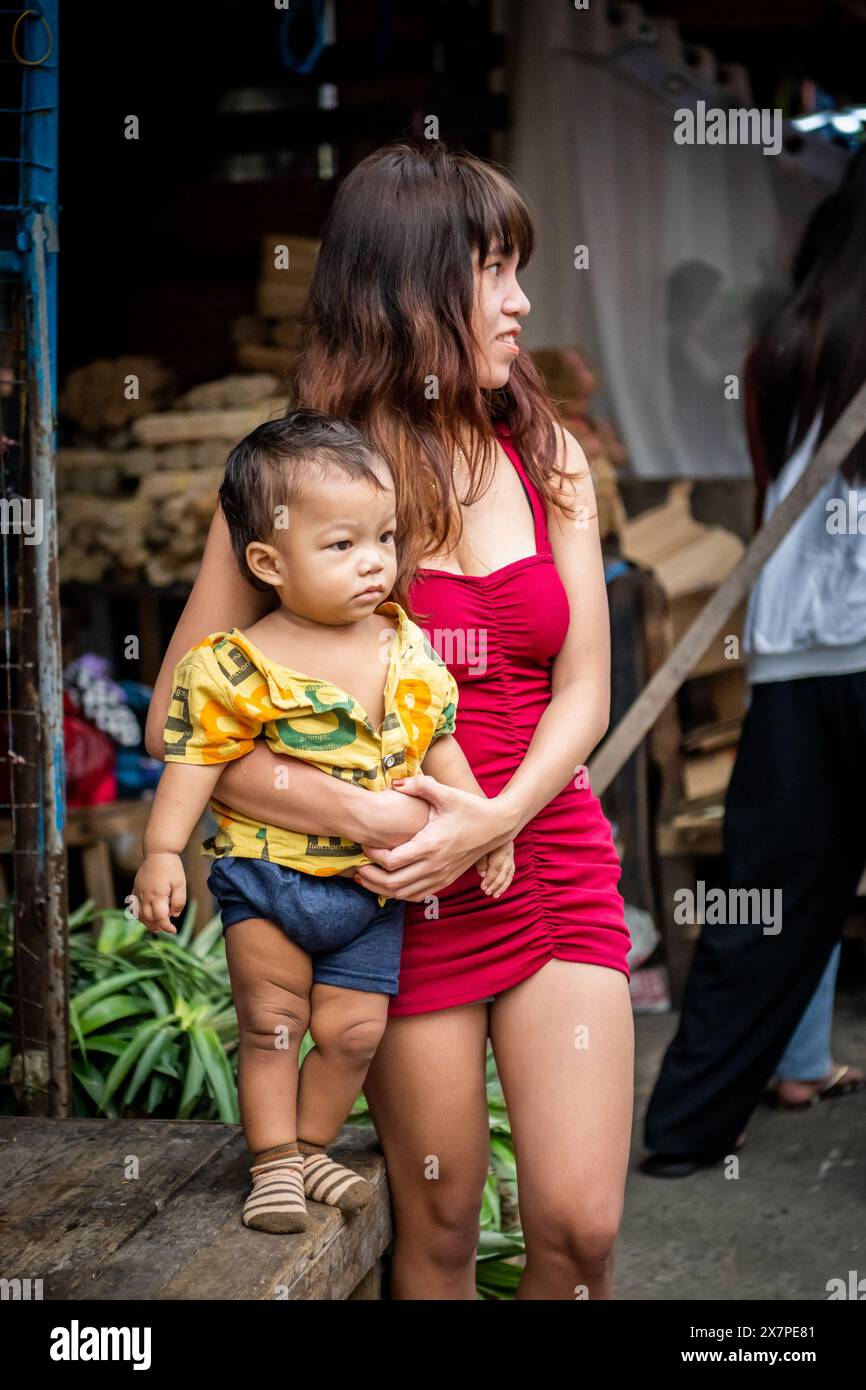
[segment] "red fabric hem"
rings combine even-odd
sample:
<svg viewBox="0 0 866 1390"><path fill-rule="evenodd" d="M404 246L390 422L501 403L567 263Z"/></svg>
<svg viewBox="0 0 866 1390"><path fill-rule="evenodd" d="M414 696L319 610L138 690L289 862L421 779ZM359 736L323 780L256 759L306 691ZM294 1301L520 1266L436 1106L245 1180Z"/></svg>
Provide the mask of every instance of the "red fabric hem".
<svg viewBox="0 0 866 1390"><path fill-rule="evenodd" d="M621 964L599 957L595 958L588 956L586 951L577 956L554 951L547 957L532 964L528 969L522 970L512 977L508 977L503 983L495 983L486 988L486 994L497 994L522 982L540 969L552 959L559 959L580 963L596 965L617 970L624 974L630 981L630 971L624 958ZM408 1016L432 1012L473 1002L480 1002L484 996L478 996L473 990L470 994L460 997L440 998L434 1003L415 1003L388 1009L388 1017Z"/></svg>

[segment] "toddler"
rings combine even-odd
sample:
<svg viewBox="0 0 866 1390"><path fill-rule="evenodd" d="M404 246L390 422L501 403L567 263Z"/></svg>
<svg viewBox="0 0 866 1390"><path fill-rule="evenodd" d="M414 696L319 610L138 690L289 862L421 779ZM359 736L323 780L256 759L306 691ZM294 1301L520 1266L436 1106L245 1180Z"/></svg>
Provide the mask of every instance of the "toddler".
<svg viewBox="0 0 866 1390"><path fill-rule="evenodd" d="M423 769L444 783L484 796L453 734L458 693L454 677L398 603L388 600L396 573L394 484L385 462L353 426L307 408L260 426L231 450L219 496L241 571L255 587L275 593L278 606L250 628L210 633L177 663L166 730L165 763L142 844L144 857L133 887L134 910L150 931L174 933L171 920L186 905L186 885L180 856L208 802L219 829L201 848L214 860L207 882L219 905L239 1026L238 1090L245 1137L255 1162L242 1220L253 1229L289 1233L309 1226L306 1196L351 1211L365 1205L371 1190L362 1176L331 1160L326 1151L354 1104L387 1021L388 998L398 990L404 903L374 893L352 880L355 867L370 862L359 845L336 836L290 831L248 817L212 799L223 763L248 754L259 736L287 759L275 785L286 785L293 757L375 793ZM498 898L514 877L512 842L478 859L483 891ZM298 1069L299 1048L308 1026L315 1044Z"/></svg>

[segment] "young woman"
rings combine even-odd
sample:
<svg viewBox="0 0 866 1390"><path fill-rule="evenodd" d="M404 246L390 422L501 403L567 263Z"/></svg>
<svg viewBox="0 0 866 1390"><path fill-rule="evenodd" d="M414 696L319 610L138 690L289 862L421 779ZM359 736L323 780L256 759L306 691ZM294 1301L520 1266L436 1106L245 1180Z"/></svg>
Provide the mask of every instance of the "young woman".
<svg viewBox="0 0 866 1390"><path fill-rule="evenodd" d="M411 611L459 681L457 737L489 800L418 777L378 795L294 763L288 789L275 785L276 756L262 746L222 772L217 793L224 804L284 826L359 841L373 862L356 872L366 887L408 900L399 990L364 1089L386 1158L395 1217L391 1296L406 1299L475 1299L475 1252L490 1141L484 1076L489 1034L513 1131L527 1260L518 1297L537 1299L610 1298L613 1252L621 1216L632 1120L633 1036L626 957L629 944L610 829L582 771L609 719L609 621L593 490L582 448L558 423L535 368L515 340L531 307L516 278L532 251L534 234L525 202L501 170L469 155L399 144L369 155L342 183L323 231L294 391L296 402L352 420L388 460L396 479L399 562L394 597ZM150 714L147 745L159 756L173 663L196 639L217 628L255 622L266 600L241 579L219 510L212 524L199 576L164 660ZM273 1039L272 1017L293 1015L275 955L266 987L239 968L231 973L236 1002ZM483 895L474 865L481 854L515 836L515 879L499 900ZM313 1041L323 1052L330 1046L326 1030Z"/></svg>

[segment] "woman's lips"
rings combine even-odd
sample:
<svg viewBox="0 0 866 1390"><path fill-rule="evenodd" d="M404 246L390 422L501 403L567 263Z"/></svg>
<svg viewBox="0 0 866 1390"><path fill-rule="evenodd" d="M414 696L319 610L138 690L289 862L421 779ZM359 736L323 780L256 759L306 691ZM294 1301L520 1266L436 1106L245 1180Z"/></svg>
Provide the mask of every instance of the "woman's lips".
<svg viewBox="0 0 866 1390"><path fill-rule="evenodd" d="M515 337L512 335L505 335L496 337L495 341L503 346L515 356L519 355L520 350Z"/></svg>

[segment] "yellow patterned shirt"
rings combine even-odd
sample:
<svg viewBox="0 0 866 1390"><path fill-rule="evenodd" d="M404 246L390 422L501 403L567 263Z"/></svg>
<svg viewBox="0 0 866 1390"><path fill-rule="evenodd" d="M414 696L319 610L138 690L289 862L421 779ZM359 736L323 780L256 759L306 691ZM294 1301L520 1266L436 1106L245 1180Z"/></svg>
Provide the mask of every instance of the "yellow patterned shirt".
<svg viewBox="0 0 866 1390"><path fill-rule="evenodd" d="M283 666L264 654L237 629L211 634L187 653L175 667L171 704L165 731L165 761L200 765L231 761L250 752L257 737L263 737L273 751L314 764L324 772L372 791L386 790L394 778L416 774L433 739L454 731L458 692L455 680L420 629L397 603L386 600L374 611L392 615L398 621L389 646L384 692L385 719L377 730L353 696L329 683ZM203 843L202 852L210 857L235 856L268 860L317 876L332 876L344 868L371 862L358 844L335 836L314 836L252 819L214 799L209 803L220 829Z"/></svg>

